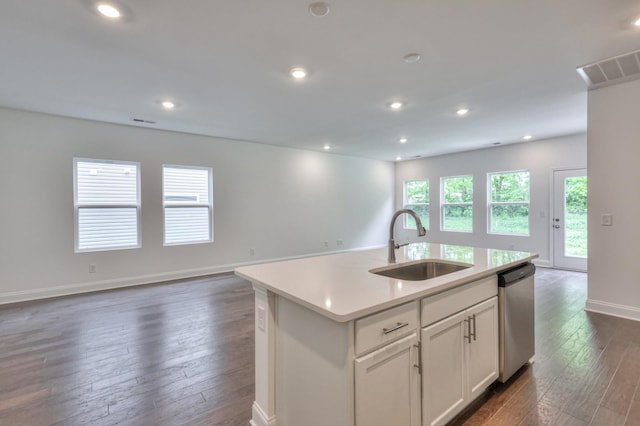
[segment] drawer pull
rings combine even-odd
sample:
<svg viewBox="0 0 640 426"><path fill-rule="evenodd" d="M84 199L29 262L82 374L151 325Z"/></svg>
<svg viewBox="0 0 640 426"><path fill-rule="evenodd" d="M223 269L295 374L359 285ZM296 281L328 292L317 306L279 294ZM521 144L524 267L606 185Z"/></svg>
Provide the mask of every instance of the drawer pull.
<svg viewBox="0 0 640 426"><path fill-rule="evenodd" d="M383 332L384 334L388 334L399 329L409 325L409 323L407 322L396 322L398 323L394 326L390 328L383 328Z"/></svg>

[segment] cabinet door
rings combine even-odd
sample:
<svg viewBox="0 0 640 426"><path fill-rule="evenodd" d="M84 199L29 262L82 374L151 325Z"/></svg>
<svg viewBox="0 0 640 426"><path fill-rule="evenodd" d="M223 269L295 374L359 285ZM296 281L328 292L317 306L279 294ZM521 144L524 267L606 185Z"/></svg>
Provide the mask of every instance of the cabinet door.
<svg viewBox="0 0 640 426"><path fill-rule="evenodd" d="M443 425L463 409L466 404L466 374L464 357L466 341L465 336L468 329L465 312L461 312L422 329L422 354L423 424L432 426Z"/></svg>
<svg viewBox="0 0 640 426"><path fill-rule="evenodd" d="M375 351L370 354L355 359L355 426L420 426L420 380L418 352L418 335L414 333L409 336Z"/></svg>
<svg viewBox="0 0 640 426"><path fill-rule="evenodd" d="M471 324L471 342L465 345L467 349L468 381L469 391L469 402L481 394L491 383L497 379L499 373L498 342L498 309L497 298L495 297L468 309L465 313Z"/></svg>

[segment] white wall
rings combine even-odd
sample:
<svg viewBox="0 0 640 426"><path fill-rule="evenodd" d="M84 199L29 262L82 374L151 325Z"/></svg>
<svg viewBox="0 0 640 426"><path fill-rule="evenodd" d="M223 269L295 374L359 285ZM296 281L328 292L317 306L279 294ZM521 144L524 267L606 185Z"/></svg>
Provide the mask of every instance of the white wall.
<svg viewBox="0 0 640 426"><path fill-rule="evenodd" d="M395 207L400 208L403 202L403 183L409 180L429 179L431 203L430 214L430 229L425 237L427 241L464 245L518 250L538 253L540 257L535 263L545 266L551 266L550 200L552 175L554 169L586 167L586 134L560 138L515 144L403 162L396 164L395 189ZM525 169L530 171L530 236L506 236L487 233L487 173ZM439 209L440 177L463 175L469 174L474 176L474 192L473 233L452 232L440 231L440 214ZM415 231L403 230L398 225L395 230L399 236L398 240L417 240Z"/></svg>
<svg viewBox="0 0 640 426"><path fill-rule="evenodd" d="M638 271L638 256L640 252L640 115L640 80L590 91L588 98L588 129L589 231L588 294L587 309L619 316L640 320L640 275ZM613 214L612 226L601 226L601 214Z"/></svg>
<svg viewBox="0 0 640 426"><path fill-rule="evenodd" d="M233 270L238 264L333 251L382 245L386 243L386 230L393 205L393 164L385 162L236 141L73 119L0 108L0 191L2 195L0 259L0 303ZM141 162L142 226L142 249L74 254L72 160L77 157ZM214 177L214 243L163 247L161 165L166 164L212 166ZM89 263L97 265L97 274L88 274ZM249 255L250 248L255 248L255 255Z"/></svg>

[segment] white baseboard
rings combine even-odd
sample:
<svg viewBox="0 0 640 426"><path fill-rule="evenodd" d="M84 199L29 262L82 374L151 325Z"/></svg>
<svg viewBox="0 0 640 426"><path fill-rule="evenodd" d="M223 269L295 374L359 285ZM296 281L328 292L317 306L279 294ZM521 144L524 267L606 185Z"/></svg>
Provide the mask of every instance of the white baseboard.
<svg viewBox="0 0 640 426"><path fill-rule="evenodd" d="M640 321L640 308L636 307L616 304L591 299L587 299L585 307L586 311L604 314L637 321Z"/></svg>
<svg viewBox="0 0 640 426"><path fill-rule="evenodd" d="M277 426L277 421L275 417L269 418L267 416L255 400L252 406L252 418L250 421L250 426Z"/></svg>
<svg viewBox="0 0 640 426"><path fill-rule="evenodd" d="M121 288L167 281L186 278L202 276L223 273L232 271L234 267L224 266L211 267L144 275L139 276L89 282L20 291L3 293L0 293L0 305L19 302L71 295L76 294Z"/></svg>
<svg viewBox="0 0 640 426"><path fill-rule="evenodd" d="M296 259L314 256L334 254L382 247L381 246L317 253L260 260L184 270L174 271L130 277L88 282L11 292L0 292L0 305L28 301L99 291L128 287L161 282L230 272L239 267L262 263Z"/></svg>
<svg viewBox="0 0 640 426"><path fill-rule="evenodd" d="M538 267L551 268L553 267L552 263L547 259L541 259L537 258L539 259L533 259L531 262Z"/></svg>

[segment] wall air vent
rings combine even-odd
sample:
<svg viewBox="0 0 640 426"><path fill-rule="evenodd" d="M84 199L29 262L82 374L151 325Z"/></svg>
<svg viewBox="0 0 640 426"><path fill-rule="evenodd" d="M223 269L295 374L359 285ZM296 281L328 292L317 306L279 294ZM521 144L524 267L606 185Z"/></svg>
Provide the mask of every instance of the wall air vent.
<svg viewBox="0 0 640 426"><path fill-rule="evenodd" d="M578 67L577 71L587 84L589 90L610 85L624 82L640 78L640 50L621 55Z"/></svg>
<svg viewBox="0 0 640 426"><path fill-rule="evenodd" d="M156 121L148 120L137 118L136 118L131 119L135 122L139 123L156 124Z"/></svg>

